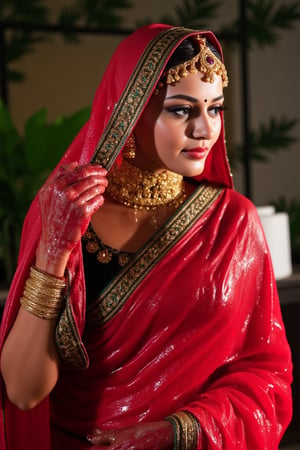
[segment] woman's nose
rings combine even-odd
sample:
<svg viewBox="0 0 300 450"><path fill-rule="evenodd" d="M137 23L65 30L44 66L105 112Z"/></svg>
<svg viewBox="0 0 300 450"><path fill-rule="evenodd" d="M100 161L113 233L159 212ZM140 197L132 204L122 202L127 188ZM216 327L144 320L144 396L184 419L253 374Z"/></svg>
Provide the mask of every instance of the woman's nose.
<svg viewBox="0 0 300 450"><path fill-rule="evenodd" d="M193 137L197 139L201 139L201 138L205 139L209 139L212 137L213 133L213 127L208 117L204 116L205 115L200 115L200 116L194 119L193 133Z"/></svg>

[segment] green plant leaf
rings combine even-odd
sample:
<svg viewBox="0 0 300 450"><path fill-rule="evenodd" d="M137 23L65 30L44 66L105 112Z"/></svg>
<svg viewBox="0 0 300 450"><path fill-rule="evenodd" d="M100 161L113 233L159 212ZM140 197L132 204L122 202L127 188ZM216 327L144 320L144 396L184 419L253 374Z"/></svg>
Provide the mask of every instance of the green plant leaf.
<svg viewBox="0 0 300 450"><path fill-rule="evenodd" d="M81 17L81 15L80 11L76 5L69 5L64 7L60 10L59 15L57 22L58 26L69 27L73 27L77 25ZM63 33L63 36L65 40L71 43L76 43L76 44L80 42L80 40L77 34L75 33L65 32L67 33Z"/></svg>
<svg viewBox="0 0 300 450"><path fill-rule="evenodd" d="M123 17L120 13L122 10L130 8L132 5L129 0L78 0L74 4L80 12L85 25L94 26L105 29L110 28L116 28L120 27L123 21Z"/></svg>
<svg viewBox="0 0 300 450"><path fill-rule="evenodd" d="M3 102L0 98L0 131L1 153L0 177L0 181L5 180L10 177L10 170L12 163L12 161L16 155L15 154L15 150L18 144L20 138L8 110Z"/></svg>
<svg viewBox="0 0 300 450"><path fill-rule="evenodd" d="M176 14L174 16L167 14L162 15L158 20L158 22L163 23L174 25L181 25L186 27L201 28L206 28L208 23L209 19L213 19L217 14L217 10L220 4L220 0L182 0L180 4L176 5L174 9ZM151 19L146 19L143 21L138 23L139 26L144 24L151 23Z"/></svg>
<svg viewBox="0 0 300 450"><path fill-rule="evenodd" d="M257 130L251 130L249 137L251 153L251 159L263 162L267 162L272 154L279 151L285 151L289 149L291 145L295 143L298 140L291 134L298 122L297 119L288 119L283 117L279 119L277 118L271 117L268 123L261 123ZM238 157L236 158L242 161L244 160L243 150L241 146L235 146L231 154L231 158Z"/></svg>
<svg viewBox="0 0 300 450"><path fill-rule="evenodd" d="M204 24L206 20L214 18L216 15L218 6L220 5L220 1L204 0L200 1L196 0L183 0L181 6L176 6L175 10L177 15L177 19L179 23L185 26L193 26L200 27L200 24Z"/></svg>
<svg viewBox="0 0 300 450"><path fill-rule="evenodd" d="M17 21L41 23L46 23L48 16L48 9L44 0L12 0L4 1L6 0L1 0L0 15L0 19L8 21Z"/></svg>
<svg viewBox="0 0 300 450"><path fill-rule="evenodd" d="M281 4L272 0L249 0L247 4L248 9L247 14L248 38L249 46L250 48L256 45L262 48L266 46L272 46L276 45L280 37L280 32L283 30L289 30L293 28L296 22L298 22L300 18L300 6L298 0L288 4L284 3ZM224 36L235 36L235 42L239 44L240 34L240 24L239 19L235 19L231 24L222 25L220 33Z"/></svg>
<svg viewBox="0 0 300 450"><path fill-rule="evenodd" d="M51 124L47 123L47 110L43 109L37 112L28 119L25 125L24 146L28 170L32 173L47 172L53 169L78 131L88 118L90 113L90 108L85 108L80 111L75 113L68 117L62 116L58 118Z"/></svg>
<svg viewBox="0 0 300 450"><path fill-rule="evenodd" d="M0 180L0 256L5 255L6 280L10 278L16 265L17 249L23 221L27 210L35 194L46 178L49 173L57 163L76 134L87 120L90 114L90 108L85 108L67 117L61 116L49 124L47 118L47 110L43 109L35 113L27 120L23 136L19 135L14 125L10 113L0 100L0 129L1 151Z"/></svg>
<svg viewBox="0 0 300 450"><path fill-rule="evenodd" d="M33 51L33 47L38 43L45 41L46 37L40 33L36 33L24 31L13 31L10 36L6 41L6 59L7 63L10 63L21 58L23 56Z"/></svg>
<svg viewBox="0 0 300 450"><path fill-rule="evenodd" d="M279 38L279 31L282 29L291 29L293 25L300 17L300 7L298 1L291 4L281 4L277 5L271 0L251 0L248 2L249 14L248 16L249 20L249 34L252 42L256 42L259 46L263 47L266 45L272 45L276 44Z"/></svg>
<svg viewBox="0 0 300 450"><path fill-rule="evenodd" d="M0 97L0 132L2 137L6 137L4 136L12 133L17 135L17 132L14 124L8 109L2 99ZM2 149L3 151L3 145L2 147L1 145Z"/></svg>

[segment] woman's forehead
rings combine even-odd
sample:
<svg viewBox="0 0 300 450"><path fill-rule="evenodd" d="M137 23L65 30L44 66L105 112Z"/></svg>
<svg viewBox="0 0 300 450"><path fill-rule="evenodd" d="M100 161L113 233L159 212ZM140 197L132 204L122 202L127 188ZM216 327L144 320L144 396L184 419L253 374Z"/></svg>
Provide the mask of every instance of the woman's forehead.
<svg viewBox="0 0 300 450"><path fill-rule="evenodd" d="M223 89L222 80L221 76L215 74L213 82L203 80L203 74L200 72L196 72L198 73L188 74L186 78L181 78L177 83L173 84L167 86L165 92L165 98L168 98L176 96L187 95L194 97L197 100L202 99L203 95L210 99L214 99L223 95Z"/></svg>

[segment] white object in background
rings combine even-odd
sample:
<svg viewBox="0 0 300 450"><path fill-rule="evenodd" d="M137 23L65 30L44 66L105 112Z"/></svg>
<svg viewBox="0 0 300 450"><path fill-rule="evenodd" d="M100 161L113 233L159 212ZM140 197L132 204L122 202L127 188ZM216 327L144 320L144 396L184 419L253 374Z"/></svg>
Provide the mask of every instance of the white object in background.
<svg viewBox="0 0 300 450"><path fill-rule="evenodd" d="M273 206L256 207L265 233L271 256L274 269L275 277L278 280L292 275L291 245L290 240L289 218L287 213L281 212L276 213Z"/></svg>

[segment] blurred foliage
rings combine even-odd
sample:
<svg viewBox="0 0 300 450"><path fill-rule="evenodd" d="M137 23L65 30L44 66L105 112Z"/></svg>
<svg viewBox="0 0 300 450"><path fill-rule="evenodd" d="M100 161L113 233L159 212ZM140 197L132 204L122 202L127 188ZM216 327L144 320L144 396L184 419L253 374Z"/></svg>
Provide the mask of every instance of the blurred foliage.
<svg viewBox="0 0 300 450"><path fill-rule="evenodd" d="M260 123L257 130L250 131L249 135L251 154L251 158L259 162L267 162L271 156L276 152L289 150L290 148L297 140L292 134L293 131L298 123L298 119L291 119L271 117L267 123ZM232 145L231 147L229 156L234 165L238 161L243 162L245 158L242 145Z"/></svg>
<svg viewBox="0 0 300 450"><path fill-rule="evenodd" d="M72 4L67 6L63 6L58 15L57 24L61 26L70 27L81 26L90 27L95 29L108 30L117 30L121 28L123 24L123 17L121 12L129 9L132 5L129 0L73 0ZM75 42L80 41L77 35L73 33L64 33L65 39Z"/></svg>
<svg viewBox="0 0 300 450"><path fill-rule="evenodd" d="M249 40L249 46L257 45L263 47L277 44L281 30L291 30L300 17L300 6L298 0L290 3L268 0L249 0L247 4L247 17ZM63 5L59 11L55 20L52 24L69 28L80 26L104 30L121 30L124 22L124 12L128 12L133 6L131 0L74 0L69 2L67 6ZM174 5L174 14L163 15L157 18L157 22L195 28L208 29L215 18L219 17L218 10L221 4L221 0L181 0L181 3ZM51 25L49 3L44 0L2 0L0 4L0 22L5 24L12 23L43 26ZM24 77L24 73L11 68L10 64L25 55L33 51L36 44L50 38L50 34L28 29L11 29L6 38L6 48L4 56L8 65L8 78L12 81L21 81ZM224 37L228 36L234 42L238 43L240 39L240 24L238 18L231 23L224 23L217 34ZM63 34L66 39L78 43L80 39L76 33L70 31ZM138 23L138 25L149 23L154 20L146 18Z"/></svg>
<svg viewBox="0 0 300 450"><path fill-rule="evenodd" d="M293 26L300 18L300 6L298 1L290 4L291 5L284 3L276 5L273 0L263 0L265 1L257 0L248 1L249 15L249 20L248 24L249 40L255 42L261 47L273 45L276 45L280 37L280 32L283 30L291 30Z"/></svg>
<svg viewBox="0 0 300 450"><path fill-rule="evenodd" d="M27 210L35 194L58 162L75 135L87 120L90 113L90 108L86 108L68 117L61 116L51 123L47 123L47 112L45 108L32 115L25 124L24 135L20 135L14 125L11 115L0 99L0 131L1 153L0 178L0 257L5 263L5 280L9 281L15 267L22 225Z"/></svg>
<svg viewBox="0 0 300 450"><path fill-rule="evenodd" d="M292 30L297 21L300 19L300 5L298 1L291 2L288 4L285 2L280 3L273 0L248 0L247 5L247 19L249 46L250 48L256 45L261 48L268 46L274 46L277 44L283 30ZM221 34L233 36L237 37L237 43L239 38L239 30L240 24L238 18L232 23L221 28Z"/></svg>
<svg viewBox="0 0 300 450"><path fill-rule="evenodd" d="M25 55L33 51L36 44L45 40L47 38L38 32L32 32L25 29L17 29L6 32L5 39L5 52L4 57L6 61L8 70L7 76L10 81L22 81L24 78L24 73L18 70L13 69L9 66L14 61L18 60ZM40 25L45 25L48 21L48 10L43 0L31 0L27 1L19 0L1 0L0 5L0 22L13 23L20 22L24 24L27 24L33 21Z"/></svg>
<svg viewBox="0 0 300 450"><path fill-rule="evenodd" d="M159 17L157 21L159 23L163 23L180 26L203 29L208 28L208 22L218 16L218 9L221 2L217 0L182 0L180 4L174 6L174 15L166 14ZM153 22L153 18L144 18L143 20L138 22L136 26L139 26Z"/></svg>
<svg viewBox="0 0 300 450"><path fill-rule="evenodd" d="M68 27L84 26L85 27L92 27L100 29L118 29L122 26L123 18L121 12L131 7L130 0L73 0L72 5L62 7L54 24L50 22L50 11L48 6L49 2L45 2L45 0L1 0L0 5L0 23L9 24L22 24L23 28L12 28L6 33L5 40L5 53L4 57L8 67L7 76L9 81L22 81L26 75L22 72L11 68L11 64L27 54L32 52L36 44L51 39L50 32L37 31L30 27L33 25L40 27L52 25L58 25ZM75 33L63 33L65 38L75 42L79 40Z"/></svg>
<svg viewBox="0 0 300 450"><path fill-rule="evenodd" d="M247 5L247 20L249 43L250 48L256 45L260 47L271 46L276 45L283 30L291 30L300 18L300 5L298 0L289 3L270 0L248 0ZM180 4L174 6L174 13L171 15L163 15L158 18L158 22L194 28L205 29L210 29L215 27L211 26L213 19L220 17L218 10L222 3L220 0L182 0ZM240 23L238 17L231 23L224 23L217 32L218 36L229 37L234 42L238 43L240 39ZM153 20L147 18L138 25L145 23L149 23Z"/></svg>
<svg viewBox="0 0 300 450"><path fill-rule="evenodd" d="M130 0L74 0L70 6L63 6L59 14L58 23L62 24L66 24L74 26L80 24L82 25L104 29L116 29L122 27L123 18L120 14L120 11L130 8L132 6Z"/></svg>

